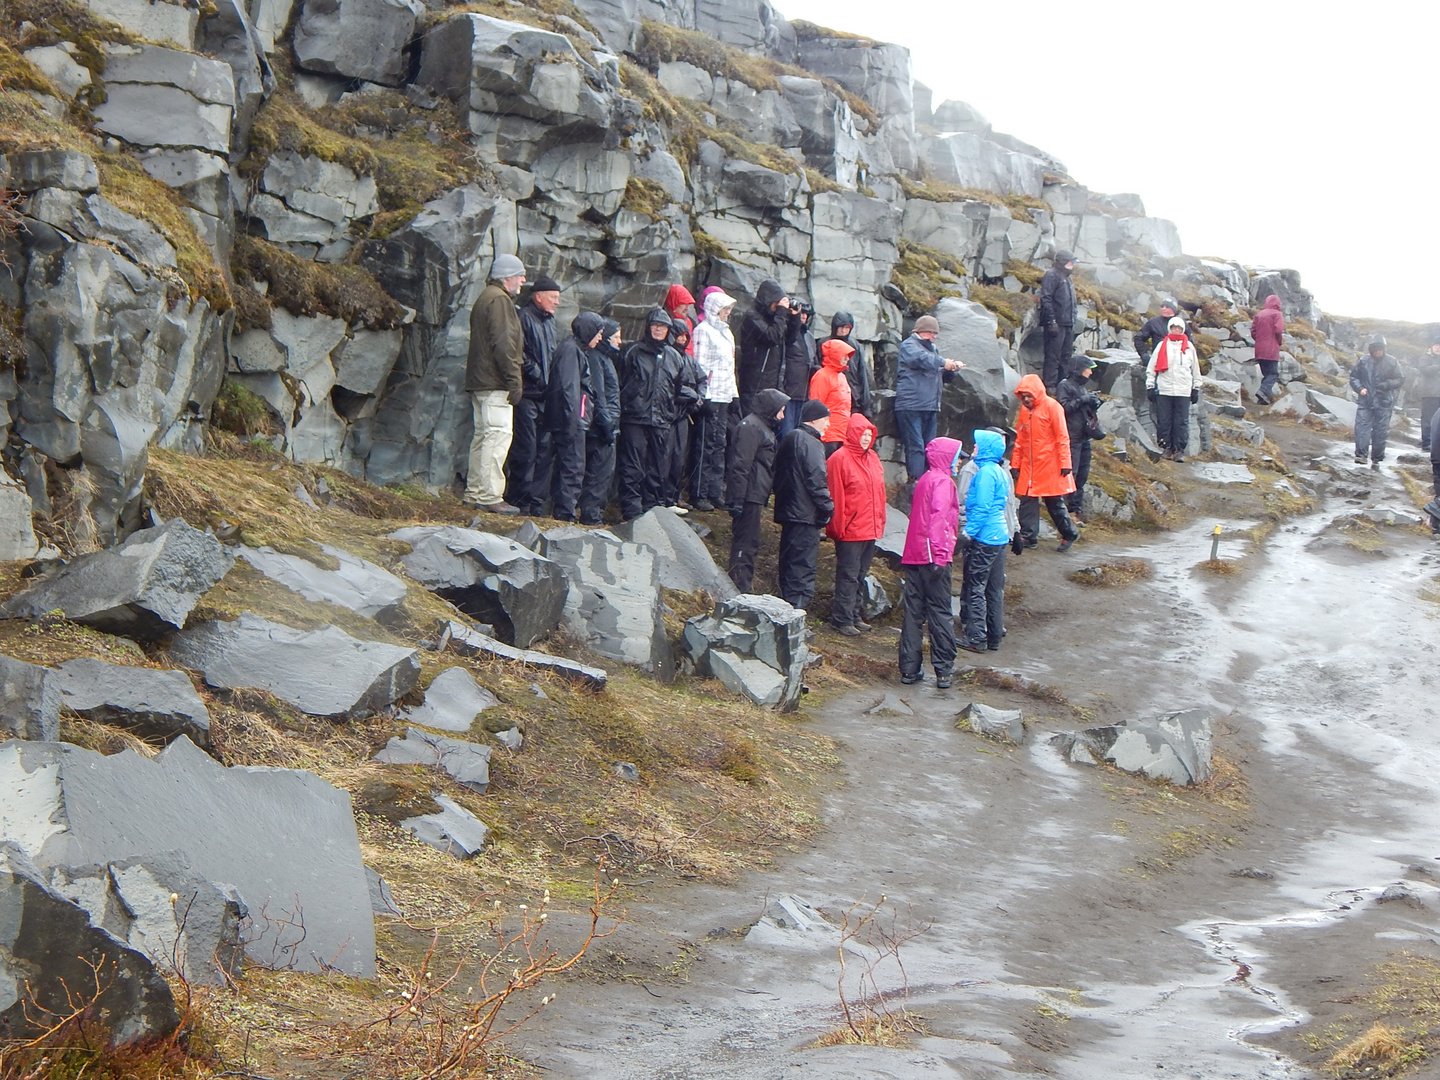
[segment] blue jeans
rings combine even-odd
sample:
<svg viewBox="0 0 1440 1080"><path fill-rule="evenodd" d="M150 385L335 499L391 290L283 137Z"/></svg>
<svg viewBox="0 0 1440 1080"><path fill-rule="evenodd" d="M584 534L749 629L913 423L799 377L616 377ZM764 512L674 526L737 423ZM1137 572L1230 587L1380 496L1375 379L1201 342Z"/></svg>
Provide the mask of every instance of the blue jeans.
<svg viewBox="0 0 1440 1080"><path fill-rule="evenodd" d="M938 412L925 410L895 410L894 415L896 424L905 453L907 472L911 480L917 480L927 469L925 450L928 443L937 437Z"/></svg>

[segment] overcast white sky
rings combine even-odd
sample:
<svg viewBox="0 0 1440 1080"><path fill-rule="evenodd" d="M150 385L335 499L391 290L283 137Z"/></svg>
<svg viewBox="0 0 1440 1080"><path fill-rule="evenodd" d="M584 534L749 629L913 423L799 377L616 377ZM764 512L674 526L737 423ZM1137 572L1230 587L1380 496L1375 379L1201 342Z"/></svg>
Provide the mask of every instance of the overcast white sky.
<svg viewBox="0 0 1440 1080"><path fill-rule="evenodd" d="M1187 253L1297 269L1328 313L1426 322L1440 319L1440 115L1440 5L1431 0L1374 0L1341 4L1331 0L1216 0L1195 4L1109 0L954 3L937 0L774 0L784 15L901 44L911 48L916 78L934 89L935 105L950 97L970 102L995 126L1058 156L1076 179L1097 192L1139 192L1149 213L1176 221Z"/></svg>

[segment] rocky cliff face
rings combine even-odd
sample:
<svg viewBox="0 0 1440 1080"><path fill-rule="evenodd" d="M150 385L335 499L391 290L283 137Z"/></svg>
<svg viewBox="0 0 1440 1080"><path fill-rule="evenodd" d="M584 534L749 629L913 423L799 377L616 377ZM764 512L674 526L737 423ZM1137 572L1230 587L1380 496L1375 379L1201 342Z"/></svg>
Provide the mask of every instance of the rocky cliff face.
<svg viewBox="0 0 1440 1080"><path fill-rule="evenodd" d="M992 127L969 104L940 103L913 79L906 49L785 20L766 0L552 0L526 5L486 0L461 7L404 0L224 0L197 8L164 0L21 0L8 7L0 48L0 179L5 195L0 223L0 422L7 470L24 485L0 491L10 506L28 499L46 536L83 548L124 536L143 520L146 453L153 444L199 450L218 393L230 424L264 434L298 461L334 463L375 482L447 487L464 471L471 413L462 388L468 312L494 254L511 251L564 284L561 320L586 306L633 324L671 282L720 285L744 300L766 276L815 304L821 325L844 309L875 348L880 379L908 320L943 300L949 347L973 366L946 417L952 430L1004 419L1015 377L1035 360L1033 288L1057 247L1078 253L1085 317L1077 349L1128 350L1130 332L1162 295L1178 293L1197 317L1206 357L1239 359L1249 305L1277 291L1291 314L1323 328L1322 316L1294 273L1184 257L1174 224L1147 216L1137 196L1097 196L1069 177L1060 161ZM33 556L39 540L20 528L0 558ZM1295 342L1313 356L1323 334Z"/></svg>

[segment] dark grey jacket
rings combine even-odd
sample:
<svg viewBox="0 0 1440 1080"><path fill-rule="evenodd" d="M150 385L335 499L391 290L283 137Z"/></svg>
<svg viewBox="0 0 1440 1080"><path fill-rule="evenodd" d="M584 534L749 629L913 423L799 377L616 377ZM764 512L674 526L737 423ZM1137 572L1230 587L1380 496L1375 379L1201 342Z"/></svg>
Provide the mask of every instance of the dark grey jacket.
<svg viewBox="0 0 1440 1080"><path fill-rule="evenodd" d="M1042 278L1040 293L1040 322L1043 326L1052 322L1065 326L1074 325L1076 313L1076 296L1072 276L1059 267L1052 267Z"/></svg>

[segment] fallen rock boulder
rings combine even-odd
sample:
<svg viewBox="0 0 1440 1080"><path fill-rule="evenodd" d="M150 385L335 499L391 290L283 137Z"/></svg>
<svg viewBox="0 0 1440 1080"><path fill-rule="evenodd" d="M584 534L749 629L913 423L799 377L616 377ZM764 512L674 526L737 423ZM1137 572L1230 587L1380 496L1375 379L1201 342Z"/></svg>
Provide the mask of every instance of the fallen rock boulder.
<svg viewBox="0 0 1440 1080"><path fill-rule="evenodd" d="M293 41L296 62L306 70L395 86L404 82L407 69L405 50L410 44L425 8L415 0L306 0L295 26Z"/></svg>
<svg viewBox="0 0 1440 1080"><path fill-rule="evenodd" d="M199 599L226 575L235 557L214 535L195 529L177 517L159 527L136 532L116 548L82 556L0 605L0 617L34 619L58 609L72 620L106 632L148 641L180 628Z"/></svg>
<svg viewBox="0 0 1440 1080"><path fill-rule="evenodd" d="M876 542L875 554L885 559L892 569L898 572L908 530L908 515L893 506L887 506L884 535Z"/></svg>
<svg viewBox="0 0 1440 1080"><path fill-rule="evenodd" d="M41 1035L52 1023L72 1013L71 995L94 985L98 973L103 986L92 1005L93 1018L103 1028L112 1045L125 1045L168 1035L178 1027L181 1018L168 983L145 955L121 942L105 930L92 925L86 911L50 888L43 874L17 844L0 841L0 908L6 915L0 922L0 965L8 976L0 984L0 1039L29 1039Z"/></svg>
<svg viewBox="0 0 1440 1080"><path fill-rule="evenodd" d="M432 798L441 808L441 812L408 819L401 822L401 826L421 841L445 853L463 859L470 858L482 851L489 836L490 829L472 813L444 794L434 794Z"/></svg>
<svg viewBox="0 0 1440 1080"><path fill-rule="evenodd" d="M1166 714L1147 720L1129 720L1113 725L1055 734L1050 740L1068 760L1078 763L1109 762L1123 770L1184 786L1202 782L1210 777L1213 735L1209 712L1197 709Z"/></svg>
<svg viewBox="0 0 1440 1080"><path fill-rule="evenodd" d="M788 711L798 706L803 672L810 655L804 613L777 597L753 594L741 594L718 603L710 616L698 616L687 621L682 644L697 675L717 677L728 690L748 696L754 703Z"/></svg>
<svg viewBox="0 0 1440 1080"><path fill-rule="evenodd" d="M860 591L860 610L862 619L869 621L881 618L893 609L893 605L884 588L875 576L870 575L862 580ZM895 513L893 509L887 512L887 518L890 513Z"/></svg>
<svg viewBox="0 0 1440 1080"><path fill-rule="evenodd" d="M772 946L779 945L784 946L793 945L833 947L840 941L840 929L829 922L810 904L790 893L775 898L767 907L765 913L748 931L745 939L747 944Z"/></svg>
<svg viewBox="0 0 1440 1080"><path fill-rule="evenodd" d="M389 764L410 764L441 768L456 781L480 794L484 794L488 788L491 747L447 738L410 727L404 738L392 737L384 748L374 756L373 760Z"/></svg>
<svg viewBox="0 0 1440 1080"><path fill-rule="evenodd" d="M333 626L311 631L296 630L246 612L232 622L208 621L175 636L169 654L176 663L201 672L209 685L226 689L251 688L269 691L307 714L318 716L368 716L390 705L414 687L421 671L416 652L401 646L356 639Z"/></svg>
<svg viewBox="0 0 1440 1080"><path fill-rule="evenodd" d="M864 711L866 715L907 716L914 716L913 709L904 701L893 693L886 693L883 698Z"/></svg>
<svg viewBox="0 0 1440 1080"><path fill-rule="evenodd" d="M171 852L82 867L57 866L50 869L50 883L53 889L86 910L92 923L146 955L163 972L176 972L193 985L221 985L240 976L242 952L242 922L249 914L234 887L214 885L187 868L182 854Z"/></svg>
<svg viewBox="0 0 1440 1080"><path fill-rule="evenodd" d="M406 585L402 580L377 565L330 545L320 545L321 551L338 564L335 570L325 569L308 559L275 551L268 547L239 549L239 557L269 578L312 602L324 602L347 608L369 618L377 618L394 610L406 597Z"/></svg>
<svg viewBox="0 0 1440 1080"><path fill-rule="evenodd" d="M503 660L538 667L566 678L583 681L596 690L604 689L609 675L603 669L532 650L515 648L460 622L452 620L442 626L435 650L442 651L447 648L463 656L487 655ZM540 697L545 696L536 687Z"/></svg>
<svg viewBox="0 0 1440 1080"><path fill-rule="evenodd" d="M704 542L691 526L669 507L656 507L638 517L617 527L616 533L621 539L653 548L658 557L659 581L663 587L688 593L703 589L718 599L728 599L738 593L730 577L718 568Z"/></svg>
<svg viewBox="0 0 1440 1080"><path fill-rule="evenodd" d="M58 739L61 698L60 683L54 670L0 654L0 734L28 740L51 741Z"/></svg>
<svg viewBox="0 0 1440 1080"><path fill-rule="evenodd" d="M957 727L961 727L983 736L1021 743L1024 739L1023 717L1021 710L1000 710L978 703L971 703L962 710L957 719Z"/></svg>
<svg viewBox="0 0 1440 1080"><path fill-rule="evenodd" d="M95 866L178 853L183 866L206 881L233 887L252 919L245 940L246 956L261 966L316 972L333 969L359 977L373 977L375 960L373 920L349 795L307 771L276 768L225 768L182 736L153 759L128 751L108 756L68 744L11 741L0 745L0 839L14 841L41 870Z"/></svg>
<svg viewBox="0 0 1440 1080"><path fill-rule="evenodd" d="M474 618L492 625L501 641L525 648L560 624L570 585L562 567L505 537L453 526L417 526L390 533L390 538L409 543L413 550L401 560L409 576Z"/></svg>
<svg viewBox="0 0 1440 1080"><path fill-rule="evenodd" d="M674 677L674 660L664 626L664 610L655 549L623 541L608 531L567 526L547 531L542 537L540 553L563 568L570 581L563 617L566 625L589 649L602 656L639 667L667 682Z"/></svg>
<svg viewBox="0 0 1440 1080"><path fill-rule="evenodd" d="M421 705L400 711L401 718L412 724L454 732L468 732L478 714L500 703L494 694L477 684L472 676L464 668L452 667L439 673L427 688Z"/></svg>
<svg viewBox="0 0 1440 1080"><path fill-rule="evenodd" d="M198 746L209 749L211 745L210 715L188 676L178 671L118 665L90 658L78 658L61 664L54 674L64 706L79 715L98 722L126 728L141 738L168 742L184 734Z"/></svg>

